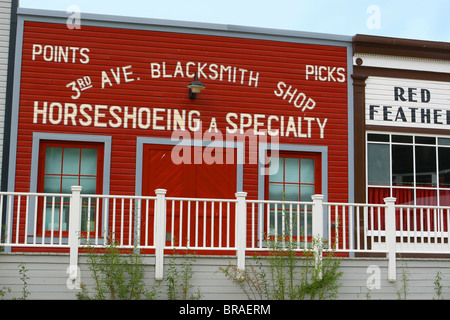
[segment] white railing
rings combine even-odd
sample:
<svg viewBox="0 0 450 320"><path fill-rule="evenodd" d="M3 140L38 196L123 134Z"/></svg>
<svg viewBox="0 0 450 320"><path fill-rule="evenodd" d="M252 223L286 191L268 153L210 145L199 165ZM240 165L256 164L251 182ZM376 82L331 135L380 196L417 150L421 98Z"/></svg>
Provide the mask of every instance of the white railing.
<svg viewBox="0 0 450 320"><path fill-rule="evenodd" d="M53 194L0 192L1 245L8 250L20 250L25 247L46 248L67 248L70 252L70 277L76 279L79 247L89 246L104 247L113 241L121 248L138 248L144 252L154 253L156 258L155 278L163 278L163 262L165 250L189 250L205 254L236 254L238 268L244 269L246 253L268 250L271 244L300 251L312 248L312 238L319 237L326 240L325 250L331 250L343 255L363 253L385 253L389 258L389 280L395 280L396 253L450 253L449 229L450 219L450 207L424 207L395 205L395 198L386 198L384 205L323 202L323 195L314 195L311 202L274 201L246 199L246 192L238 192L235 199L205 199L166 197L166 190L158 189L155 196L83 195L80 187L74 186L71 194Z"/></svg>

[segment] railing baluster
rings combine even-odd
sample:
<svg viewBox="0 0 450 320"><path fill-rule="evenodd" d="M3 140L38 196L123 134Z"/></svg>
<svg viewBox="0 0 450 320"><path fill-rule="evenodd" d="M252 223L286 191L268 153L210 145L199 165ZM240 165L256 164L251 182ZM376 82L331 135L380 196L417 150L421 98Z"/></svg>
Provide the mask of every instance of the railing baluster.
<svg viewBox="0 0 450 320"><path fill-rule="evenodd" d="M180 200L179 205L180 210L179 227L179 245L181 246L183 242L183 200Z"/></svg>
<svg viewBox="0 0 450 320"><path fill-rule="evenodd" d="M98 197L95 202L96 202L95 207L95 222L94 226L95 230L95 245L98 245L98 240L99 236L98 233L100 221L99 222L100 216L99 217L100 205L100 198Z"/></svg>
<svg viewBox="0 0 450 320"><path fill-rule="evenodd" d="M18 197L17 202L18 200L17 207L17 212L18 212L16 220L16 244L20 243L19 242L19 232L20 220L21 202L21 195L18 195Z"/></svg>
<svg viewBox="0 0 450 320"><path fill-rule="evenodd" d="M447 208L446 210L447 214L447 226L446 230L447 240L448 247L447 250L450 251L450 209Z"/></svg>
<svg viewBox="0 0 450 320"><path fill-rule="evenodd" d="M6 235L7 241L8 243L12 243L12 235L11 230L13 227L13 211L12 206L14 201L14 196L11 195L7 198L9 198L8 202L8 206L7 219L6 224L7 222Z"/></svg>
<svg viewBox="0 0 450 320"><path fill-rule="evenodd" d="M123 246L124 230L124 218L125 220L124 213L124 198L121 198L121 216L120 233L120 245Z"/></svg>
<svg viewBox="0 0 450 320"><path fill-rule="evenodd" d="M134 207L132 199L130 197L129 202L129 212L128 210L129 218L129 225L128 240L128 244L129 246L133 245L132 238L134 228L133 225Z"/></svg>
<svg viewBox="0 0 450 320"><path fill-rule="evenodd" d="M50 244L53 244L54 236L54 230L55 212L55 197L51 197L52 199L51 219L51 224L50 233L51 231L50 238Z"/></svg>
<svg viewBox="0 0 450 320"><path fill-rule="evenodd" d="M227 242L227 248L231 247L230 246L230 240L231 236L230 235L230 225L231 215L230 202L227 202L227 232L226 236Z"/></svg>
<svg viewBox="0 0 450 320"><path fill-rule="evenodd" d="M336 204L335 207L335 230L336 244L336 248L339 248L340 244L339 229L340 224L339 221L339 208Z"/></svg>
<svg viewBox="0 0 450 320"><path fill-rule="evenodd" d="M444 209L435 209L440 211L438 215L440 223L440 230L439 230L441 237L441 245L445 244L444 243L444 213Z"/></svg>
<svg viewBox="0 0 450 320"><path fill-rule="evenodd" d="M24 244L27 244L28 242L28 232L29 214L29 195L26 195L26 212L25 216L24 235ZM3 196L1 196L0 208L1 208L0 210L3 211ZM1 218L0 220L1 222ZM1 231L0 233L1 235Z"/></svg>
<svg viewBox="0 0 450 320"><path fill-rule="evenodd" d="M199 202L197 201L195 201L195 235L194 233L195 241L195 246L198 247L198 239L199 215Z"/></svg>
<svg viewBox="0 0 450 320"><path fill-rule="evenodd" d="M367 234L368 228L368 207L364 206L363 209L363 222L364 224L363 229L363 233L364 245L363 250L367 250L368 246L367 240L368 240Z"/></svg>
<svg viewBox="0 0 450 320"><path fill-rule="evenodd" d="M63 232L62 227L63 229L63 209L64 211L63 206L64 199L63 197L59 197L59 242L62 246L62 240Z"/></svg>
<svg viewBox="0 0 450 320"><path fill-rule="evenodd" d="M356 249L359 250L361 249L360 234L360 207L358 206L355 207L356 211L356 243L357 241Z"/></svg>
<svg viewBox="0 0 450 320"><path fill-rule="evenodd" d="M33 239L33 244L36 244L37 240L37 234L38 230L37 229L38 211L38 198L36 195L34 198L35 202L34 203L34 217L33 234L34 232Z"/></svg>
<svg viewBox="0 0 450 320"><path fill-rule="evenodd" d="M4 194L0 195L0 222L2 222L3 221L4 209L3 204ZM5 243L7 242L5 232L3 226L0 229L0 242L4 241ZM4 221L7 223L5 224L8 224L8 222L9 221ZM5 214L5 219L6 220L6 216Z"/></svg>
<svg viewBox="0 0 450 320"><path fill-rule="evenodd" d="M116 239L116 201L117 203L116 198L113 198L113 211L112 213L113 217L112 226L112 230L111 241L115 241Z"/></svg>
<svg viewBox="0 0 450 320"><path fill-rule="evenodd" d="M219 237L218 239L219 243L219 247L223 247L222 236L222 220L223 206L223 202L219 202Z"/></svg>
<svg viewBox="0 0 450 320"><path fill-rule="evenodd" d="M87 215L86 220L86 239L89 243L90 237L90 215L91 201L91 197L88 197Z"/></svg>
<svg viewBox="0 0 450 320"><path fill-rule="evenodd" d="M214 247L214 221L215 217L214 210L214 201L212 201L211 204L211 236L211 247Z"/></svg>
<svg viewBox="0 0 450 320"><path fill-rule="evenodd" d="M188 213L187 211L188 216L187 233L187 238L188 246L191 240L191 202L189 199L188 204Z"/></svg>
<svg viewBox="0 0 450 320"><path fill-rule="evenodd" d="M346 225L346 214L345 205L342 206L342 210L343 228L343 236L342 240L343 244L343 249L346 250L347 248L347 242Z"/></svg>
<svg viewBox="0 0 450 320"><path fill-rule="evenodd" d="M46 200L47 196L44 196L43 203L43 211L42 228L42 238L41 243L44 244L45 244L45 231L46 227L45 226L47 217L46 204Z"/></svg>
<svg viewBox="0 0 450 320"><path fill-rule="evenodd" d="M297 239L297 249L300 249L301 238L300 233L301 232L300 227L301 216L300 211L301 213L301 207L299 203L297 203L297 218L296 216L297 224L297 235L296 233Z"/></svg>

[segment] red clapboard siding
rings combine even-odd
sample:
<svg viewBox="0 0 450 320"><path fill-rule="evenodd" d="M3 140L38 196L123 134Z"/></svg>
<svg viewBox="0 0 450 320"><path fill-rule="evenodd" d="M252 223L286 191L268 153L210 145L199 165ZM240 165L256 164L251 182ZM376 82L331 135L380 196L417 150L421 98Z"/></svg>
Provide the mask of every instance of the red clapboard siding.
<svg viewBox="0 0 450 320"><path fill-rule="evenodd" d="M307 132L305 117L327 119L324 136L320 138L320 131L316 120L312 120L311 137L279 136L279 143L328 146L328 194L330 200L348 201L348 129L347 82L317 81L312 76L306 81L305 72L306 65L328 66L347 69L347 47L342 47L195 34L84 26L79 30L68 29L65 24L26 21L24 27L22 57L16 175L16 191L29 191L32 138L32 132L46 132L70 134L94 134L112 136L110 187L111 194L135 194L136 137L170 137L173 131L166 128L167 109L187 112L194 110L199 112L203 131L208 130L212 118L216 118L218 130L224 134L231 125L225 121L228 113L256 115L265 115L262 128L266 128L268 115L284 116L286 123L289 116L302 117L302 134ZM44 102L73 103L78 107L75 126L70 117L59 122L58 114L52 116L55 124L50 123L49 113L45 125L39 115L37 123L33 123L34 104L36 100L41 108ZM165 119L159 122L164 130L155 130L152 125L148 129L133 128L133 120L128 121L128 128L124 127L123 115L125 106L131 111L146 108L152 111L156 108L166 109L159 113ZM275 94L279 81L301 92L316 102L315 109L303 111ZM75 63L72 63L73 53L69 48L68 62L45 61L42 54L32 59L33 44L75 48ZM194 73L199 65L207 64L204 70L208 77L199 77L207 88L194 100L189 100L187 84L193 80L187 76L186 65L191 61L190 74ZM88 119L80 114L82 104L108 106L102 113L107 114L99 120L107 127L85 126L80 123ZM244 164L244 190L253 198L257 197L258 183L257 164ZM93 87L82 92L78 100L70 97L76 93L67 87L68 83L89 75ZM237 69L235 81L228 81L228 73L224 71L222 80L209 78L213 73L208 69L212 64ZM166 64L166 77L152 78L151 63ZM115 128L107 123L117 124L117 120L107 110L112 106L119 106L123 110L116 114L122 118L122 125ZM89 63L82 63L81 48L88 48ZM102 71L106 72L111 83L102 88ZM177 62L181 62L183 75L173 76ZM120 84L116 83L111 68L115 72L120 71ZM122 72L125 66L129 76L132 81L126 82ZM249 81L250 71L257 77L258 84ZM88 112L94 122L94 111ZM274 129L279 129L278 122L274 122ZM235 124L239 124L239 119L232 118ZM239 68L247 70L244 74ZM153 122L153 112L150 118Z"/></svg>

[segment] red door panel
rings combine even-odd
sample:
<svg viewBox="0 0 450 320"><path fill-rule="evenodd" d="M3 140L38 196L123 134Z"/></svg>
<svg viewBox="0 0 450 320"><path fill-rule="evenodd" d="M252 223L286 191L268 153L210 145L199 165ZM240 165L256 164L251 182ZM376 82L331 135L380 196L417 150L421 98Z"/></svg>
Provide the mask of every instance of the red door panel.
<svg viewBox="0 0 450 320"><path fill-rule="evenodd" d="M226 199L234 199L236 190L236 173L237 168L236 161L232 163L224 163L230 158L228 153L235 152L235 149L221 149L215 150L215 159L224 159L218 163L207 164L203 163L194 163L194 154L197 160L202 158L199 153L203 153L204 148L194 147L190 148L191 163L184 163L176 164L172 161L171 154L173 146L161 145L145 145L143 155L143 183L142 194L154 196L155 189L162 188L167 190L166 197ZM167 214L166 231L170 239L174 238L174 245L182 244L191 247L207 247L225 245L219 237L220 234L225 235L228 226L232 226L229 230L234 230L234 209L232 215L227 214L227 207L216 202L213 206L210 201L174 201L168 200L166 204ZM143 227L147 229L149 236L153 238L153 207L149 207L148 212L148 218L143 219ZM234 241L234 231L229 236Z"/></svg>

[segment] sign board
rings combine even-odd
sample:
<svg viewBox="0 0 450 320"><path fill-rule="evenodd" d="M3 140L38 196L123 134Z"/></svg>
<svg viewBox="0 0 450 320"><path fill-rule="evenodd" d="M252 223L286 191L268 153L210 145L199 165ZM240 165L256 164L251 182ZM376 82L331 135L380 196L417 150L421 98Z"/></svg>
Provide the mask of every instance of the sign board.
<svg viewBox="0 0 450 320"><path fill-rule="evenodd" d="M306 139L313 138L325 139L327 129L346 121L347 101L347 52L345 48L245 39L83 26L81 30L68 29L62 25L26 21L23 36L21 94L21 123L26 126L50 129L56 125L70 131L86 129L105 132L142 131L138 134L164 131L183 130L194 132L198 130L228 133L242 133L250 128L254 134ZM187 85L196 77L207 86L194 102L187 99Z"/></svg>
<svg viewBox="0 0 450 320"><path fill-rule="evenodd" d="M366 99L365 116L367 125L376 125L400 127L439 129L450 129L450 83L446 82L408 79L404 79L377 77L369 77L366 81Z"/></svg>

